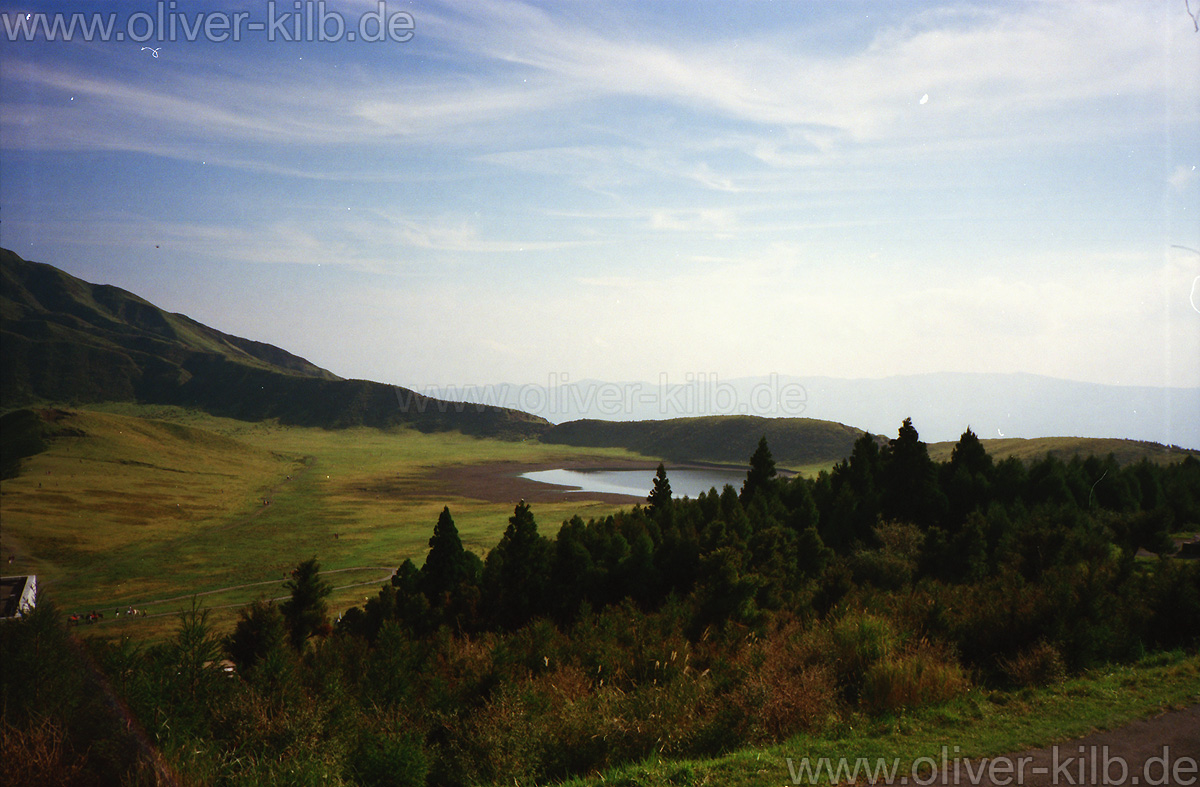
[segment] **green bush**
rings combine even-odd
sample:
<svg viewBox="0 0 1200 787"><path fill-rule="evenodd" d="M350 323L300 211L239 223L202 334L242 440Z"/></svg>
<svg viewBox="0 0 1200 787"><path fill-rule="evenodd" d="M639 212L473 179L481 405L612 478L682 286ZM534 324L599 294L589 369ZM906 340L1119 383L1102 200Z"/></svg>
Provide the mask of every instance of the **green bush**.
<svg viewBox="0 0 1200 787"><path fill-rule="evenodd" d="M842 683L852 694L856 694L855 688L873 665L888 658L900 646L897 635L890 621L865 613L851 613L835 623L831 632L838 676Z"/></svg>
<svg viewBox="0 0 1200 787"><path fill-rule="evenodd" d="M363 732L353 753L349 774L361 787L418 787L425 783L428 767L425 755L419 743L406 736L381 734L374 732Z"/></svg>

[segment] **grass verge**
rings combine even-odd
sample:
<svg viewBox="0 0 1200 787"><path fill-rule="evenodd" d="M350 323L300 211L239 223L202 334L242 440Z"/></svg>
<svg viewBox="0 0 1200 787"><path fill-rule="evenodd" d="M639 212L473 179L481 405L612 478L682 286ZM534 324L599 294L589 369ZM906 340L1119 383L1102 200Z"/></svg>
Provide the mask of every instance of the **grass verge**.
<svg viewBox="0 0 1200 787"><path fill-rule="evenodd" d="M911 773L912 763L925 757L940 759L943 746L959 747L958 756L977 758L1039 748L1123 725L1142 718L1200 703L1200 656L1175 652L1154 654L1135 664L1102 667L1049 687L1008 692L975 689L944 705L877 719L855 715L838 722L821 734L799 735L780 745L742 750L712 759L673 761L651 760L615 769L592 777L564 782L564 787L591 787L602 784L641 787L718 784L728 787L762 787L793 783L787 759L827 757L836 762L839 758L898 759L901 774Z"/></svg>

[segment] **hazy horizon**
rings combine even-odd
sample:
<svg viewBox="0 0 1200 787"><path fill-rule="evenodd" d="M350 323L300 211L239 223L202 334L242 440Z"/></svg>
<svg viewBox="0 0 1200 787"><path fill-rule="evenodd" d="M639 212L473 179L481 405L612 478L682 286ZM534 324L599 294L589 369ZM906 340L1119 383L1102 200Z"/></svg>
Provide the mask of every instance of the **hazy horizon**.
<svg viewBox="0 0 1200 787"><path fill-rule="evenodd" d="M277 345L336 373L414 388L502 381L685 379L687 375L877 378L929 373L1024 373L1107 385L1195 388L1200 377L1200 36L1182 3L1115 2L683 4L389 3L346 0L321 6L343 26L340 36L304 29L301 16L233 40L182 40L200 14L258 23L292 11L293 4L76 3L32 11L0 10L0 245L92 282L114 284L220 330ZM38 13L110 13L126 39L47 41ZM370 13L401 22L387 41L346 40ZM178 28L147 38L157 15Z"/></svg>
<svg viewBox="0 0 1200 787"><path fill-rule="evenodd" d="M895 434L903 420L910 417L925 442L954 442L969 428L983 439L1055 437L1121 438L1200 449L1200 387L1174 388L1110 386L1025 374L969 373L932 373L855 379L777 375L727 379L704 374L675 379L665 375L656 381L571 380L552 375L546 384L489 383L458 386L425 386L416 392L442 401L505 406L538 415L555 424L580 419L635 421L719 415L808 418L837 422L889 437Z"/></svg>

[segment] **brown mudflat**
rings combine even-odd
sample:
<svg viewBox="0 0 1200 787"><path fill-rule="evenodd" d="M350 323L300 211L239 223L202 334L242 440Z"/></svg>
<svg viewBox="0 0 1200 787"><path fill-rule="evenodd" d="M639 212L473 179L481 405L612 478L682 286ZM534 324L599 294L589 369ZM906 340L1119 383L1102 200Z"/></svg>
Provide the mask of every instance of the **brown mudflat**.
<svg viewBox="0 0 1200 787"><path fill-rule="evenodd" d="M603 459L544 463L498 462L441 467L431 475L431 480L446 494L490 502L515 503L522 499L531 503L552 503L578 501L596 501L619 504L645 503L645 497L631 495L579 491L574 487L554 485L522 478L521 473L555 469L586 470L647 470L647 491L651 486L657 463L638 461Z"/></svg>

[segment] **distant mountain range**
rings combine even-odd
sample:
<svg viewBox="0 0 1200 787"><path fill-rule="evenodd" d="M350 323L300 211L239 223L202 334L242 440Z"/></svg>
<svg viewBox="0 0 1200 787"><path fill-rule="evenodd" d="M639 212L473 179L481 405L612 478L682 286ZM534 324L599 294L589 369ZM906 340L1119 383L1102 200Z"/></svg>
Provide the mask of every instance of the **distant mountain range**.
<svg viewBox="0 0 1200 787"><path fill-rule="evenodd" d="M999 454L1032 457L1040 453L1117 452L1128 462L1147 455L1165 461L1175 454L1154 443L1200 448L1200 389L1161 389L1091 385L1029 375L942 374L863 380L769 376L726 381L702 374L680 383L661 379L657 384L585 381L544 386L485 386L413 390L369 381L344 379L278 347L222 333L182 315L169 313L120 288L87 283L49 265L27 261L0 248L0 412L9 412L8 426L30 419L13 411L41 404L76 405L113 401L179 405L248 421L275 419L284 424L330 428L410 425L424 431L456 430L473 435L593 447L619 447L677 462L744 463L765 434L777 461L791 467L825 465L844 458L862 432L893 436L904 418L912 417L923 439L931 444L955 440L969 426ZM1073 438L1017 441L1012 438ZM930 446L946 453L950 446Z"/></svg>
<svg viewBox="0 0 1200 787"><path fill-rule="evenodd" d="M0 249L0 409L8 410L40 402L85 404L110 400L179 405L250 421L276 419L285 424L328 427L412 425L425 431L454 430L481 436L522 437L541 433L549 424L540 417L501 407L453 407L394 386L362 380L346 380L280 348L223 333L178 314L169 313L120 288L87 283L49 265L24 260L11 251Z"/></svg>
<svg viewBox="0 0 1200 787"><path fill-rule="evenodd" d="M904 418L911 417L923 439L929 442L954 441L969 427L982 438L1034 438L1051 436L1130 439L1200 449L1200 388L1161 388L1092 384L1027 374L942 373L867 379L847 379L777 375L725 380L713 375L693 375L681 382L664 378L655 383L587 380L545 386L502 384L422 388L423 395L518 407L556 423L582 419L633 421L721 415L748 415L764 417L800 417L849 424L875 434L894 436Z"/></svg>

